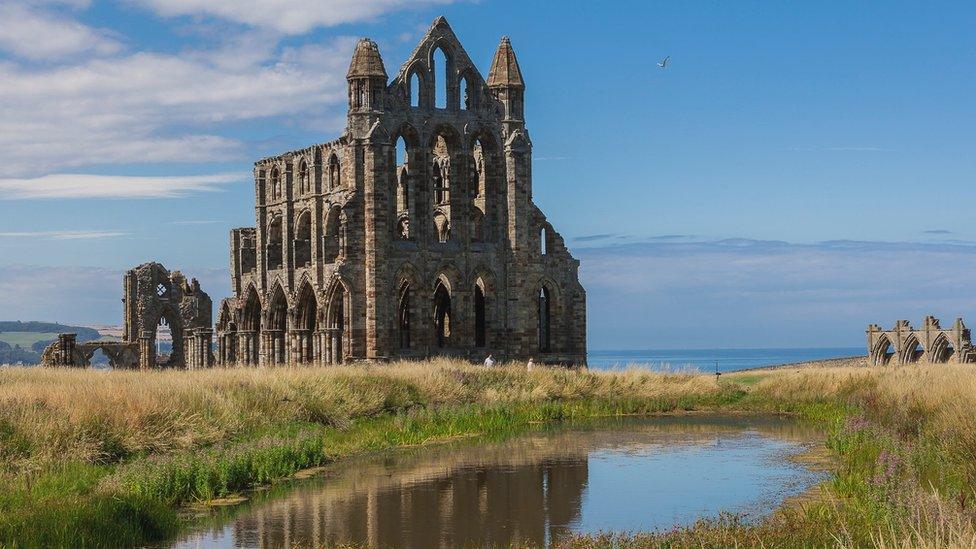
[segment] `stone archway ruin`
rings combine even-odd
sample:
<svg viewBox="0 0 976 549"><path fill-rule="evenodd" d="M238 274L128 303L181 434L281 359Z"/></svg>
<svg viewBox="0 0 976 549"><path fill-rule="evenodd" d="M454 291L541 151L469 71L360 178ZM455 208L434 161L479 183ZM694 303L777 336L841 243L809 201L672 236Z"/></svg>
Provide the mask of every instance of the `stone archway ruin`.
<svg viewBox="0 0 976 549"><path fill-rule="evenodd" d="M961 318L957 319L951 328L942 328L939 319L932 316L926 316L921 329L916 329L906 320L899 320L891 330L885 330L876 324L869 325L866 332L867 340L868 360L871 365L900 365L920 362L931 363L976 363L976 349L972 344L970 331Z"/></svg>
<svg viewBox="0 0 976 549"><path fill-rule="evenodd" d="M187 280L179 271L170 271L157 262L143 264L126 272L123 278L124 328L122 341L96 341L77 344L74 334L63 334L43 352L42 364L57 366L87 366L92 353L99 348L108 356L112 366L118 368L206 368L214 363L211 347L212 337L212 302L196 279ZM165 361L159 362L157 355L157 328L162 323L168 325L172 338L172 350Z"/></svg>

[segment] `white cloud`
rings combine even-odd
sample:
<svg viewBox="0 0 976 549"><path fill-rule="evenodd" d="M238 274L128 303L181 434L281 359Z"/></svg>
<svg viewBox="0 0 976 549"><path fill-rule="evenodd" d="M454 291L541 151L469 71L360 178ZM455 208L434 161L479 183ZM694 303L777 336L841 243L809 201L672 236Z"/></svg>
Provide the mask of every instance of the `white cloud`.
<svg viewBox="0 0 976 549"><path fill-rule="evenodd" d="M24 232L0 232L0 238L46 238L58 240L72 240L112 238L126 235L129 233L114 231L76 231L46 231Z"/></svg>
<svg viewBox="0 0 976 549"><path fill-rule="evenodd" d="M84 165L160 162L203 162L241 158L243 146L239 141L210 133L221 124L262 119L276 119L268 128L278 129L284 123L300 123L329 117L332 108L345 102L345 72L355 42L353 38L336 38L324 44L282 49L276 54L273 40L270 47L258 34L239 37L225 47L212 51L192 51L177 55L142 52L109 59L93 59L74 65L35 70L0 61L0 177L31 175Z"/></svg>
<svg viewBox="0 0 976 549"><path fill-rule="evenodd" d="M271 29L284 34L302 34L319 27L328 27L349 23L371 20L386 13L423 5L448 4L455 0L136 0L159 15L167 17L182 16L210 16L254 27Z"/></svg>
<svg viewBox="0 0 976 549"><path fill-rule="evenodd" d="M76 198L169 198L183 196L190 193L218 191L225 184L249 180L248 174L215 174L211 175L158 177L134 176L74 174L53 174L39 177L26 179L0 179L0 199L53 199Z"/></svg>
<svg viewBox="0 0 976 549"><path fill-rule="evenodd" d="M27 265L0 265L0 320L30 320L53 321L79 325L100 324L117 325L123 323L123 314L121 302L123 269L81 266L68 266L58 267ZM199 279L202 287L211 297L215 305L230 293L229 274L226 269L203 269L188 267L180 269L186 276Z"/></svg>
<svg viewBox="0 0 976 549"><path fill-rule="evenodd" d="M9 51L22 58L33 60L53 60L86 54L110 55L122 50L121 44L106 31L92 28L47 10L37 10L19 2L9 1L0 3L0 49Z"/></svg>
<svg viewBox="0 0 976 549"><path fill-rule="evenodd" d="M663 241L576 249L581 261L581 279L587 291L590 342L594 348L830 347L859 345L868 322L888 325L904 317L917 324L929 313L949 322L962 315L975 324L976 298L970 288L970 274L976 267L976 245L839 241L808 244L742 239L720 241L676 242Z"/></svg>

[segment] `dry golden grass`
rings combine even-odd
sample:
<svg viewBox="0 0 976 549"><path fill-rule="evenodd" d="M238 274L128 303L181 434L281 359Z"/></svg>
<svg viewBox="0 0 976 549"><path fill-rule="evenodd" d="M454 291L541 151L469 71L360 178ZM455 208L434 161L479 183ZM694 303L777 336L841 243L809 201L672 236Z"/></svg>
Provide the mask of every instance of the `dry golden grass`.
<svg viewBox="0 0 976 549"><path fill-rule="evenodd" d="M569 400L631 398L635 399L716 393L720 389L711 376L664 374L634 370L609 373L542 368L529 371L513 365L488 369L445 360L402 362L380 365L317 368L299 367L220 369L192 371L100 371L67 369L0 367L0 435L0 454L8 471L31 463L38 465L70 456L90 463L112 462L137 454L162 454L212 444L252 429L298 421L343 425L355 418L410 408L417 405L462 404L488 404Z"/></svg>

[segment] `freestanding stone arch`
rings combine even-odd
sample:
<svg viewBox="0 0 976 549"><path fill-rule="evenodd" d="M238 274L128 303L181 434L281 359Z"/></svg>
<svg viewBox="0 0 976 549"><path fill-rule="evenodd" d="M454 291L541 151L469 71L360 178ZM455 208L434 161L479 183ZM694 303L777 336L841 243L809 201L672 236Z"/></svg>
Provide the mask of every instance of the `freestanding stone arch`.
<svg viewBox="0 0 976 549"><path fill-rule="evenodd" d="M95 349L102 349L109 358L113 367L136 367L147 369L160 367L179 368L204 368L213 364L212 344L212 302L196 279L187 280L179 271L170 271L158 263L153 262L143 264L126 272L123 278L124 328L122 341L99 341L77 344L72 334L62 334L44 353L43 363L47 365L86 366ZM156 329L164 321L171 330L173 348L166 360L160 363L156 355Z"/></svg>
<svg viewBox="0 0 976 549"><path fill-rule="evenodd" d="M942 328L939 320L933 316L928 316L923 320L922 329L916 329L906 320L898 320L891 330L885 330L876 324L869 325L866 331L868 356L869 362L873 365L893 364L898 365L920 362L935 363L976 363L976 349L973 348L970 331L961 318L957 318L952 328Z"/></svg>

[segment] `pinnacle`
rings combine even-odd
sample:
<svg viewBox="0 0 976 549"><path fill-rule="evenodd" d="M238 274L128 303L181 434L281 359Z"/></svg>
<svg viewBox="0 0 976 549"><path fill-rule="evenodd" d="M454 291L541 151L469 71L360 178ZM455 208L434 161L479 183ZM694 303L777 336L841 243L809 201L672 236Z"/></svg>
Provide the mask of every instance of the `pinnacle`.
<svg viewBox="0 0 976 549"><path fill-rule="evenodd" d="M380 76L385 79L387 75L377 44L369 38L361 38L357 43L347 75L347 78Z"/></svg>
<svg viewBox="0 0 976 549"><path fill-rule="evenodd" d="M503 36L495 55L488 76L487 83L490 87L503 86L519 87L524 88L524 82L518 62L508 36Z"/></svg>

